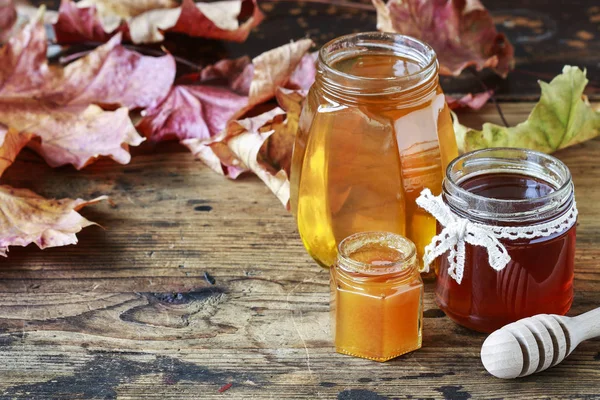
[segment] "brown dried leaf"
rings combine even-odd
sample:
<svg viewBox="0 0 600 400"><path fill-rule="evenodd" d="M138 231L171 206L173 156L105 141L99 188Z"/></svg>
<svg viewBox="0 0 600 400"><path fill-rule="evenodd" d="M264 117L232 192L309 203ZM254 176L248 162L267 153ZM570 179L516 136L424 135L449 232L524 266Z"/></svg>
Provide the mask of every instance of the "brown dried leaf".
<svg viewBox="0 0 600 400"><path fill-rule="evenodd" d="M83 228L94 224L80 215L77 211L86 206L108 198L103 196L90 201L65 199L59 200L48 200L26 189L16 189L2 185L0 189L0 256L6 256L9 246L26 246L33 242L41 249L78 243L75 235Z"/></svg>
<svg viewBox="0 0 600 400"><path fill-rule="evenodd" d="M175 25L168 31L183 33L187 34L191 36L222 40L227 40L239 42L244 42L247 38L252 28L261 23L264 17L257 4L257 0L228 0L212 2L201 2L195 3L191 0L183 0L181 14ZM244 22L240 23L240 19L246 16L249 16Z"/></svg>
<svg viewBox="0 0 600 400"><path fill-rule="evenodd" d="M19 152L27 145L32 138L33 135L7 129L9 128L0 123L0 177L4 172L14 161Z"/></svg>
<svg viewBox="0 0 600 400"><path fill-rule="evenodd" d="M202 160L214 170L219 173L224 173L220 163L223 163L231 177L236 177L241 172L249 170L256 174L274 193L284 205L288 203L290 194L288 175L284 170L275 171L265 167L265 164L258 159L259 152L268 139L284 126L285 112L278 107L268 112L255 117L229 123L224 137L211 143L206 143L198 139L191 139L183 141L196 157ZM219 164L215 166L215 159L220 160Z"/></svg>
<svg viewBox="0 0 600 400"><path fill-rule="evenodd" d="M382 0L372 0L377 10L378 18L377 26L380 31L395 32L415 37L429 43L436 52L440 63L440 73L446 75L459 75L465 67L474 66L479 70L486 68L491 68L504 78L514 66L514 49L504 34L497 32L490 14L478 0L389 0L386 6Z"/></svg>

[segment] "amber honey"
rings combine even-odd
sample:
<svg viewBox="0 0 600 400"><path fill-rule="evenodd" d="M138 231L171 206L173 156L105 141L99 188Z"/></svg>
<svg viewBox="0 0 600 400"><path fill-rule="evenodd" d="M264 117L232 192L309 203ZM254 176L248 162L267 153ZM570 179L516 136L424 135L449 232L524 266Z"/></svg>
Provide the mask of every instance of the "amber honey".
<svg viewBox="0 0 600 400"><path fill-rule="evenodd" d="M423 284L417 269L416 252L413 244L403 237L389 233L368 232L356 234L342 241L337 262L331 270L331 299L332 327L336 351L345 354L380 361L385 361L421 347L421 333Z"/></svg>
<svg viewBox="0 0 600 400"><path fill-rule="evenodd" d="M345 237L360 231L387 231L407 236L416 244L419 261L426 245L435 233L435 220L416 205L415 200L425 186L439 194L446 165L458 154L450 115L438 83L437 64L433 51L426 45L413 39L398 35L377 33L355 35L338 39L321 49L317 81L309 93L302 115L293 155L291 179L292 187L292 210L296 216L299 231L306 248L313 258L323 266L332 266L336 259L336 246ZM375 37L382 46L370 47ZM346 42L353 42L352 46L344 47Z"/></svg>
<svg viewBox="0 0 600 400"><path fill-rule="evenodd" d="M488 262L488 253L485 247L466 244L464 275L460 285L448 275L448 259L444 254L438 259L439 273L436 289L436 301L449 317L459 324L478 331L491 332L507 324L523 318L543 313L564 315L569 309L573 300L573 286L576 228L574 223L548 235L530 238L500 239L511 259L503 270L495 271ZM444 186L445 198L458 215L473 222L496 226L529 227L558 220L573 209L573 187L567 167L556 158L531 151L516 149L483 150L463 157L465 161L457 160L456 168L449 168L447 181Z"/></svg>

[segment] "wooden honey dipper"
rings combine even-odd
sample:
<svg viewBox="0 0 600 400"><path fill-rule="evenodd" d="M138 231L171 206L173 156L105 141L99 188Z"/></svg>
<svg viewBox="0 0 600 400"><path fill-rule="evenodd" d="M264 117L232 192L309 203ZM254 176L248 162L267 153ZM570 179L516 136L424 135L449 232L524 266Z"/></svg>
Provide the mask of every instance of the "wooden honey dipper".
<svg viewBox="0 0 600 400"><path fill-rule="evenodd" d="M484 366L489 373L499 378L508 379L525 376L542 371L563 361L582 341L600 336L600 307L576 317L541 314L519 320L495 331L486 338L481 350L481 359Z"/></svg>

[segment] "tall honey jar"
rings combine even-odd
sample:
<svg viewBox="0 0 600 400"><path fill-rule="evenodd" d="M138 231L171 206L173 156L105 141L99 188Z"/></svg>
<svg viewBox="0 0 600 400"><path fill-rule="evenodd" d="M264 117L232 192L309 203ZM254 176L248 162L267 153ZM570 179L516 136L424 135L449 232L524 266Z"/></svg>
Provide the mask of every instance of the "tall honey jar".
<svg viewBox="0 0 600 400"><path fill-rule="evenodd" d="M294 147L291 175L291 204L302 240L310 255L322 266L331 267L336 259L337 245L344 238L361 231L386 231L406 236L416 244L418 259L422 258L424 246L429 243L436 230L435 220L414 203L423 187L439 193L446 166L458 153L450 114L439 84L437 56L430 46L411 37L390 33L372 32L343 36L326 44L319 52L316 82L309 91L300 119L300 126Z"/></svg>

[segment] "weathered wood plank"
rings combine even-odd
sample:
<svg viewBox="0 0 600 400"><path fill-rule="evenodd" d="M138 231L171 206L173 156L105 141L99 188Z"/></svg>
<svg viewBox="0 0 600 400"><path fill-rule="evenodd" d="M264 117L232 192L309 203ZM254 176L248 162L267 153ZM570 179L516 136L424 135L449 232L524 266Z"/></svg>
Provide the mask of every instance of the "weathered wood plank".
<svg viewBox="0 0 600 400"><path fill-rule="evenodd" d="M211 172L178 146L148 147L134 150L133 163L123 166L104 160L78 173L71 168L50 169L37 156L26 152L7 172L2 183L31 188L44 196L74 196L86 198L108 193L112 200L83 210L83 214L106 228L89 227L79 235L79 245L41 251L34 247L12 248L7 259L0 259L0 398L146 398L150 399L213 398L323 398L356 399L425 398L467 399L498 398L595 398L600 391L600 341L585 342L564 363L541 374L516 381L499 381L487 375L477 356L484 337L453 324L434 306L432 283L426 287L423 349L384 364L337 355L330 344L328 312L328 274L307 256L298 237L292 217L255 177L232 182ZM557 153L572 168L580 212L573 315L590 309L600 304L600 196L599 139ZM504 104L503 108L511 124L524 120L532 104ZM462 121L475 127L479 121L499 119L491 105L478 114L462 114ZM206 271L216 280L214 286L203 276ZM234 385L224 393L217 391L228 382Z"/></svg>

